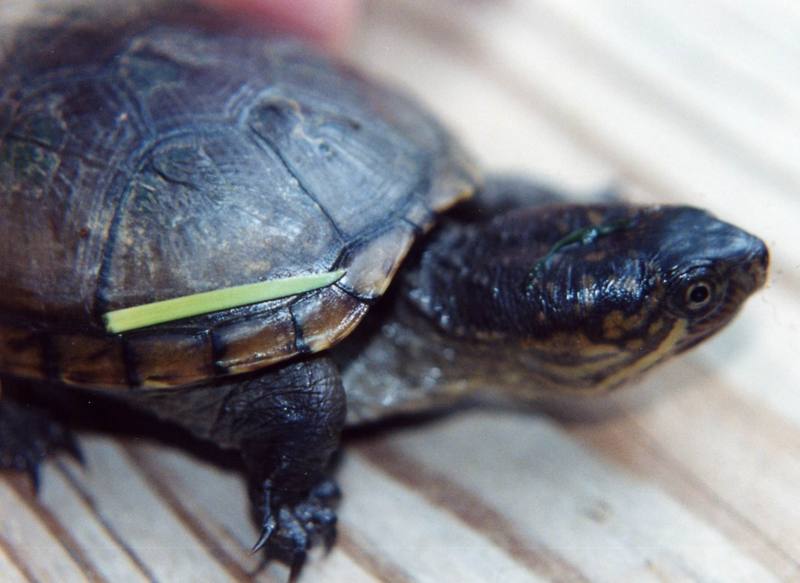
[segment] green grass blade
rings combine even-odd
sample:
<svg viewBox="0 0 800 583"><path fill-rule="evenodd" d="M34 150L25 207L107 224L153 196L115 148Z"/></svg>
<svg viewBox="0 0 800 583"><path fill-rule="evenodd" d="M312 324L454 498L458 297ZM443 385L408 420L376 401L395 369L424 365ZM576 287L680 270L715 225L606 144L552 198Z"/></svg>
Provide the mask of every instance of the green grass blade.
<svg viewBox="0 0 800 583"><path fill-rule="evenodd" d="M345 269L336 271L291 277L219 289L107 312L104 316L106 327L109 332L119 333L195 316L303 293L328 286L336 282L345 274Z"/></svg>

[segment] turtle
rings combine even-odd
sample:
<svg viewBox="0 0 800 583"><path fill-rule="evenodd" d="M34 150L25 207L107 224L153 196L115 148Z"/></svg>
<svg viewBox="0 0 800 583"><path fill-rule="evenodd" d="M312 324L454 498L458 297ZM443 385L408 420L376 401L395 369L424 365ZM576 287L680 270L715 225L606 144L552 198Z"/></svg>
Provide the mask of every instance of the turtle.
<svg viewBox="0 0 800 583"><path fill-rule="evenodd" d="M769 251L761 239L696 207L670 205L640 206L612 196L579 205L568 195L525 177L483 174L458 140L413 97L289 36L253 29L213 14L123 9L112 14L72 11L59 18L19 25L7 39L0 64L0 329L0 468L33 474L46 454L63 448L79 456L76 442L54 411L25 404L25 394L40 394L57 410L60 395L102 395L241 455L261 533L254 547L300 562L313 543L333 537L339 493L329 464L344 428L447 406L479 393L532 402L545 396L605 394L722 329L767 278ZM256 284L279 290L258 298L217 304L217 295ZM119 315L142 307L149 316L136 324L117 325ZM172 299L198 309L172 314ZM166 305L166 317L152 319L153 308Z"/></svg>

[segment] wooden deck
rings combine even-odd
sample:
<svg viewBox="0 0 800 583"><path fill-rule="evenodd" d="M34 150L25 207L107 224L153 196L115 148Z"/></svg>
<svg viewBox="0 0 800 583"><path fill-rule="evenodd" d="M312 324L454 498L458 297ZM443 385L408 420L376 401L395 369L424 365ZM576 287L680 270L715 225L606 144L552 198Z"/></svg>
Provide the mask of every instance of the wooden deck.
<svg viewBox="0 0 800 583"><path fill-rule="evenodd" d="M327 556L315 551L300 582L416 581L701 582L800 581L800 198L800 4L792 0L623 1L503 0L373 0L350 57L364 68L409 88L438 112L490 169L524 171L584 194L615 181L638 201L692 202L763 236L771 246L774 264L770 285L722 335L629 390L603 401L534 411L474 411L348 443L339 478L344 488L339 543ZM247 550L255 539L241 476L175 448L143 439L82 435L87 470L62 457L47 465L38 502L23 479L0 478L0 581L153 581L168 582L285 581L287 569L275 564L262 570Z"/></svg>

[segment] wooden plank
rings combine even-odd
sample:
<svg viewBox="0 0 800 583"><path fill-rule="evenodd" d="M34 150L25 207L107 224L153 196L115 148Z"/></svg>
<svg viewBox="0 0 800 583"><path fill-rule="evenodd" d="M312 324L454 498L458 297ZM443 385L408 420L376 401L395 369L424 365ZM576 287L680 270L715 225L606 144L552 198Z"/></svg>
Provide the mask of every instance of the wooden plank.
<svg viewBox="0 0 800 583"><path fill-rule="evenodd" d="M24 566L22 571L19 568L8 554L7 547L8 543L4 540L0 540L0 571L3 575L4 581L11 583L27 583L31 579L24 574Z"/></svg>
<svg viewBox="0 0 800 583"><path fill-rule="evenodd" d="M649 0L632 4L615 0L587 4L545 0L529 11L531 19L548 18L547 22L564 29L564 36L577 46L584 46L614 66L619 74L636 82L640 92L656 101L662 110L673 110L707 140L713 139L718 150L727 150L731 156L750 160L763 181L773 181L790 192L800 184L800 177L792 153L800 148L800 138L785 121L792 118L799 119L800 80L783 52L773 50L763 56L752 50L736 50L746 39L734 42L723 33L731 28L721 14L714 26L708 26L710 7L694 3L673 2L669 5ZM786 81L781 87L773 87L767 82L774 79Z"/></svg>
<svg viewBox="0 0 800 583"><path fill-rule="evenodd" d="M787 556L800 557L800 538L794 536L798 522L798 511L793 491L800 474L800 464L797 459L800 448L800 437L795 426L749 399L743 399L703 369L684 363L673 375L678 382L686 378L692 383L684 383L667 398L658 402L658 406L641 410L636 420L637 430L651 437L671 458L684 467L716 494L720 502L734 509ZM795 573L800 576L800 563L796 563Z"/></svg>
<svg viewBox="0 0 800 583"><path fill-rule="evenodd" d="M130 457L150 484L154 484L162 499L168 499L171 506L200 538L218 562L225 564L230 572L235 572L242 579L249 577L257 581L284 581L288 576L288 569L278 563L263 567L261 556L250 554L250 549L257 538L258 533L251 518L243 477L234 471L224 471L212 465L199 463L177 450L149 444L137 444L127 447ZM335 548L323 558L316 552L298 582L309 581L336 581L346 575L348 582L375 581L369 572L340 549ZM321 567L329 563L331 571Z"/></svg>
<svg viewBox="0 0 800 583"><path fill-rule="evenodd" d="M371 17L349 56L364 69L410 92L425 103L451 127L489 171L508 171L532 175L566 189L586 194L615 180L616 171L601 157L589 151L572 136L565 132L547 112L532 108L526 95L508 89L486 72L493 64L479 42L461 22L457 9L452 9L453 18L446 17L447 3L442 10L430 10L436 4L419 4L427 10L412 10L406 2L371 2Z"/></svg>
<svg viewBox="0 0 800 583"><path fill-rule="evenodd" d="M742 553L710 525L704 522L652 484L639 480L598 458L594 452L582 449L550 422L528 414L495 416L485 413L463 415L446 421L436 428L436 440L429 440L425 430L392 439L393 446L414 461L464 486L499 514L527 539L539 542L597 581L713 580L721 564L729 566L729 581L777 581L760 565Z"/></svg>
<svg viewBox="0 0 800 583"><path fill-rule="evenodd" d="M795 227L793 217L800 216L800 202L785 187L765 181L762 174L754 171L750 159L732 156L711 136L698 135L691 121L673 107L665 107L656 89L642 84L595 46L588 46L557 26L556 21L533 18L527 9L505 10L503 5L483 5L481 12L466 12L459 22L469 33L468 37L481 48L481 52L462 55L458 66L479 68L487 82L498 84L507 92L527 99L529 108L541 110L561 124L563 128L587 149L614 166L623 178L642 185L663 202L686 202L723 211L722 216L756 232L768 233L768 241L779 248L776 264L788 271L800 262L800 250L784 243L794 239ZM427 18L443 20L453 14L446 3L426 4ZM436 102L438 92L422 95L429 101Z"/></svg>
<svg viewBox="0 0 800 583"><path fill-rule="evenodd" d="M480 533L469 528L449 513L434 505L396 481L387 478L358 456L350 456L345 462L341 476L341 483L348 495L342 506L342 528L347 530L348 538L356 540L365 551L395 565L389 573L403 572L407 580L436 582L447 580L478 583L491 580L535 582L543 580L508 556ZM407 516L416 516L418 520L409 521ZM366 522L362 517L371 517Z"/></svg>
<svg viewBox="0 0 800 583"><path fill-rule="evenodd" d="M788 281L779 281L780 275L775 275L776 281L765 293L751 301L744 312L728 331L717 338L703 350L701 360L716 377L724 381L726 386L764 407L768 407L774 414L787 418L796 426L800 428L800 368L794 364L797 358L797 345L793 339L800 329L800 308L796 302L797 290Z"/></svg>
<svg viewBox="0 0 800 583"><path fill-rule="evenodd" d="M120 542L113 537L113 531L108 528L94 506L92 499L82 495L83 491L71 487L70 478L74 475L81 475L81 470L65 461L59 461L53 471L47 471L44 476L42 490L39 496L39 503L63 529L67 529L75 549L73 554L81 556L83 565L90 565L97 578L107 581L118 581L143 582L148 581L150 574L146 567L139 565Z"/></svg>
<svg viewBox="0 0 800 583"><path fill-rule="evenodd" d="M212 553L181 519L159 492L152 487L120 446L104 440L83 438L82 443L90 471L80 476L73 476L73 484L79 482L82 493L92 500L92 505L99 518L117 541L124 541L127 551L138 565L146 565L149 577L162 581L190 581L194 580L237 581L237 573L228 571L214 558Z"/></svg>
<svg viewBox="0 0 800 583"><path fill-rule="evenodd" d="M776 422L762 409L746 422L730 420L730 411L751 411L752 403L736 402L735 394L708 387L713 381L708 372L696 366L683 367L676 365L670 380L681 381L698 401L702 399L702 406L685 407L681 430L696 439L689 448L687 440L675 440L672 434L651 427L648 417L661 409L662 396L670 388L656 378L647 382L635 397L641 403L638 407L628 399L611 399L603 412L584 410L557 413L570 435L640 478L652 481L694 514L711 524L742 552L756 559L781 581L791 581L800 574L797 556L787 545L793 543L776 538L774 530L784 528L792 519L779 520L777 527L754 506L765 499L752 493L756 482L777 482L778 471L753 480L752 475L764 473L749 466L745 457L758 460L771 456L772 450L786 449L785 439L796 434L786 430L785 422L777 421L780 430L771 432L767 447L756 447L757 453L751 456L738 455L744 435L755 427L768 427ZM732 458L740 469L733 480L730 474L735 469L720 472ZM703 417L712 417L713 432L703 431L709 420ZM718 421L717 413L727 410L729 414ZM675 411L670 402L662 408ZM705 389L712 391L711 399L704 394ZM700 382L685 382L699 377ZM749 490L743 498L742 487ZM738 432L739 440L733 438Z"/></svg>
<svg viewBox="0 0 800 583"><path fill-rule="evenodd" d="M20 481L13 478L0 479L0 524L3 528L0 532L0 549L9 561L13 563L19 575L38 581L91 581L62 544L51 532L46 522L38 517L36 511L30 506L31 502L24 498L24 489L19 486Z"/></svg>

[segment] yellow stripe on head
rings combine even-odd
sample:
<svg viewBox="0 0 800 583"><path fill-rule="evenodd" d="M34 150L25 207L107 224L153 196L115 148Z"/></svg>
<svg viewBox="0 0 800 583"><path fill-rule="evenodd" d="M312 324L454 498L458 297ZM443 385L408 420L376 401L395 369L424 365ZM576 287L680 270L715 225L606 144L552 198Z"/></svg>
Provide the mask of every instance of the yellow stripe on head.
<svg viewBox="0 0 800 583"><path fill-rule="evenodd" d="M634 360L622 369L617 370L604 379L596 388L596 392L604 392L612 389L629 379L645 371L658 363L674 352L678 344L686 335L688 327L685 319L679 319L674 322L672 329L654 349L646 352L639 358Z"/></svg>

